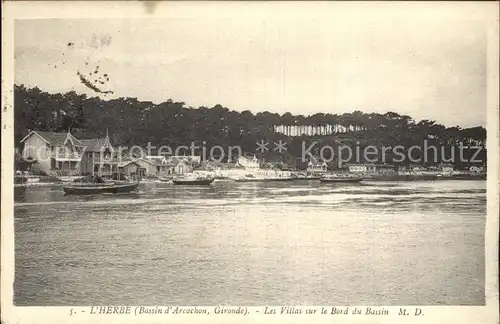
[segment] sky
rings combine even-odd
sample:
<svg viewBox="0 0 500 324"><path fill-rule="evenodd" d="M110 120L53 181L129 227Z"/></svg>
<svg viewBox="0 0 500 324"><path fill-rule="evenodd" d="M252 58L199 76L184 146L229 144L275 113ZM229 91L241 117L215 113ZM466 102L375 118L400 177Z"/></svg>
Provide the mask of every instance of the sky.
<svg viewBox="0 0 500 324"><path fill-rule="evenodd" d="M357 110L383 113L391 111L412 116L415 120L430 119L448 126L469 127L486 124L486 94L487 42L486 23L481 11L473 11L467 6L450 8L445 5L397 5L394 10L379 10L374 6L355 7L324 4L279 3L261 3L198 8L198 14L185 14L185 8L161 18L105 19L16 19L14 33L15 83L54 93L72 91L102 98L131 97L159 103L170 98L194 107L220 104L233 110L265 111L308 115L319 112L340 114ZM106 94L98 93L82 83L79 75L92 82L101 90L114 92Z"/></svg>

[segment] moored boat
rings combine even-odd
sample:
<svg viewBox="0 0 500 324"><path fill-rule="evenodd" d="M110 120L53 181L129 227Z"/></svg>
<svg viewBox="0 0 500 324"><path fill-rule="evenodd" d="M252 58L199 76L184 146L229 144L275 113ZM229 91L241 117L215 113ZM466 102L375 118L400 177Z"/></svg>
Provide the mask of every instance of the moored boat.
<svg viewBox="0 0 500 324"><path fill-rule="evenodd" d="M214 177L206 176L182 176L174 178L172 180L175 185L210 185L215 179Z"/></svg>
<svg viewBox="0 0 500 324"><path fill-rule="evenodd" d="M362 177L354 176L331 175L330 175L320 177L320 181L326 183L358 183L362 181L363 179Z"/></svg>
<svg viewBox="0 0 500 324"><path fill-rule="evenodd" d="M291 181L296 180L296 178L288 177L284 178L283 176L282 178L276 177L270 177L266 178L239 178L234 180L237 182L268 182L287 181Z"/></svg>
<svg viewBox="0 0 500 324"><path fill-rule="evenodd" d="M297 180L297 177L292 175L288 176L288 175L279 176L281 175L274 175L258 176L252 174L248 174L244 176L239 178L233 179L237 182L265 182L286 181L290 181Z"/></svg>
<svg viewBox="0 0 500 324"><path fill-rule="evenodd" d="M86 194L91 194L114 193L125 193L130 192L134 190L138 187L139 181L133 182L118 181L116 182L88 183L74 183L70 185L64 185L63 188L65 194L77 194L81 195Z"/></svg>
<svg viewBox="0 0 500 324"><path fill-rule="evenodd" d="M57 177L57 179L62 182L75 182L81 178L83 178L80 176L61 176Z"/></svg>
<svg viewBox="0 0 500 324"><path fill-rule="evenodd" d="M486 173L479 173L475 174L471 173L468 173L464 174L455 174L450 176L449 179L452 180L486 180L487 178L487 177Z"/></svg>

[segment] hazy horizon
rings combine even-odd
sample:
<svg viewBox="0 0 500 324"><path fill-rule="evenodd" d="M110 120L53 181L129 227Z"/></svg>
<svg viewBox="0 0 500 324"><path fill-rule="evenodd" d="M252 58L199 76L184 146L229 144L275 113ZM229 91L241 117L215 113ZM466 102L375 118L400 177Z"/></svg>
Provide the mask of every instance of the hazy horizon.
<svg viewBox="0 0 500 324"><path fill-rule="evenodd" d="M237 6L226 6L224 11L208 10L205 15L163 19L51 19L17 20L15 24L15 83L37 88L50 93L64 93L70 91L106 99L129 97L158 104L167 100L181 101L192 107L221 105L235 111L251 110L254 114L262 111L308 115L319 113L342 114L359 110L366 113L385 113L391 111L417 120L428 119L447 126L473 127L486 125L486 51L487 47L485 11L473 6L420 6L421 10L415 10L415 4L393 6L395 10L363 10L356 12L352 7L335 4L308 5L289 3L273 16L275 5L241 4L247 9L243 15ZM100 94L82 84L77 73L92 81L94 77L98 88L114 94Z"/></svg>

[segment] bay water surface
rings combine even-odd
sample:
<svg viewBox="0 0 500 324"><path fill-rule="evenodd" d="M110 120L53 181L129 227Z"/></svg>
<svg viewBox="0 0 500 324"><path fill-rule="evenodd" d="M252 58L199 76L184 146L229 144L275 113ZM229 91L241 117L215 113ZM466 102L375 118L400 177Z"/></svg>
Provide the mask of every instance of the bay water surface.
<svg viewBox="0 0 500 324"><path fill-rule="evenodd" d="M250 183L216 182L206 187L186 187L163 183L142 183L136 192L126 194L85 196L65 196L60 185L42 185L15 189L15 267L14 304L20 306L157 305L484 305L486 181L446 181L412 182L365 182L356 185L322 184L318 181Z"/></svg>

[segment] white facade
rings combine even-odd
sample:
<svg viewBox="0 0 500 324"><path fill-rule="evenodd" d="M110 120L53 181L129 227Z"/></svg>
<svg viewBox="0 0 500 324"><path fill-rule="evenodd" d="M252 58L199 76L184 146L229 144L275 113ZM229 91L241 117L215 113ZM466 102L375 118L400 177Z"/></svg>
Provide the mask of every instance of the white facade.
<svg viewBox="0 0 500 324"><path fill-rule="evenodd" d="M254 155L253 159L250 159L242 156L238 158L238 164L247 170L250 169L260 169L260 164L257 158Z"/></svg>
<svg viewBox="0 0 500 324"><path fill-rule="evenodd" d="M80 169L80 164L84 147L79 143L81 145L75 145L74 141L78 141L68 132L67 134L61 133L54 133L58 138L58 142L52 142L40 134L52 134L45 132L39 132L33 131L20 141L24 143L23 158L29 160L37 160L32 166L32 171L41 172L48 174L54 171L64 171L70 173L79 173Z"/></svg>
<svg viewBox="0 0 500 324"><path fill-rule="evenodd" d="M350 165L348 168L349 172L366 172L368 171L366 165Z"/></svg>
<svg viewBox="0 0 500 324"><path fill-rule="evenodd" d="M443 173L452 173L454 171L454 167L450 165L440 165L439 170Z"/></svg>
<svg viewBox="0 0 500 324"><path fill-rule="evenodd" d="M282 178L291 177L293 173L290 171L286 171L266 169L254 169L250 170L240 169L229 169L227 170L217 170L213 172L215 176L233 179L240 179L250 175L256 178Z"/></svg>
<svg viewBox="0 0 500 324"><path fill-rule="evenodd" d="M328 166L326 162L321 163L317 163L309 162L306 171L312 173L318 173L327 172Z"/></svg>

